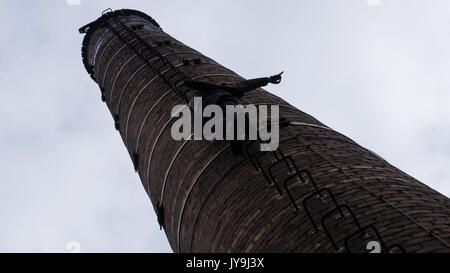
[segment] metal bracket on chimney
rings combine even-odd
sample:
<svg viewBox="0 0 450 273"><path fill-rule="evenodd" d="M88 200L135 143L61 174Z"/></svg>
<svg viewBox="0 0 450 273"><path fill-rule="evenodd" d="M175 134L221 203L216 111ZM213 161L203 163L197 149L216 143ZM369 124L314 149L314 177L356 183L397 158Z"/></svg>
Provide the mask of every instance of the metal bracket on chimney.
<svg viewBox="0 0 450 273"><path fill-rule="evenodd" d="M104 103L106 101L105 90L104 88L100 86L101 94L101 99Z"/></svg>
<svg viewBox="0 0 450 273"><path fill-rule="evenodd" d="M158 200L156 207L157 205L157 209L156 211L158 223L160 225L160 229L161 231L164 226L164 207L160 203Z"/></svg>
<svg viewBox="0 0 450 273"><path fill-rule="evenodd" d="M134 170L137 171L139 166L138 165L139 161L137 160L139 159L138 152L136 151L134 151L132 155L132 163L133 161Z"/></svg>
<svg viewBox="0 0 450 273"><path fill-rule="evenodd" d="M114 122L116 131L117 130L121 129L120 128L119 122L119 118L118 114L113 114Z"/></svg>

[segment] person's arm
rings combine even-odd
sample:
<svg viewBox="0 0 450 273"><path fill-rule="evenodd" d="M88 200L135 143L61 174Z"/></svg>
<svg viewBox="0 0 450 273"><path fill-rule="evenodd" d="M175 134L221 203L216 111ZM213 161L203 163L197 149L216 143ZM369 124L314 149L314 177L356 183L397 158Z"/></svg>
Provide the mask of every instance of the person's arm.
<svg viewBox="0 0 450 273"><path fill-rule="evenodd" d="M188 87L192 89L197 90L201 92L208 92L214 90L221 89L219 85L213 84L208 82L198 81L190 79L186 79L185 81L184 79L184 84Z"/></svg>
<svg viewBox="0 0 450 273"><path fill-rule="evenodd" d="M283 72L273 76L246 80L226 85L234 89L240 90L242 92L234 92L237 94L232 94L238 97L242 97L245 92L256 89L260 87L265 86L269 83L278 84L281 80L281 76Z"/></svg>
<svg viewBox="0 0 450 273"><path fill-rule="evenodd" d="M227 86L228 86L235 89L241 90L242 92L246 92L251 90L256 89L260 87L265 86L269 83L269 79L268 77L264 77L262 78L257 78L248 80L240 81L235 83L227 84Z"/></svg>

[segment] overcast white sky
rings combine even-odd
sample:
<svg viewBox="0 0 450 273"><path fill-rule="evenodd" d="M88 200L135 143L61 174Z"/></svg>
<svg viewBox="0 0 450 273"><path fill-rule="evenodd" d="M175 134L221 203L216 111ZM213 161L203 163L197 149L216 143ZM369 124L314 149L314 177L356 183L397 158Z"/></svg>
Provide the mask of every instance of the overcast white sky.
<svg viewBox="0 0 450 273"><path fill-rule="evenodd" d="M65 252L68 241L80 241L82 252L171 252L164 233L160 231L153 210L107 109L100 99L99 89L84 70L80 54L82 36L77 31L79 27L95 19L108 7L137 9L154 17L166 32L247 78L263 76L285 71L282 83L267 89L378 154L391 163L445 195L450 196L450 50L450 1L380 0L380 5L369 5L367 0L219 1L121 1L81 0L81 5L68 5L66 0L0 0L0 22L2 27L0 53L0 252Z"/></svg>

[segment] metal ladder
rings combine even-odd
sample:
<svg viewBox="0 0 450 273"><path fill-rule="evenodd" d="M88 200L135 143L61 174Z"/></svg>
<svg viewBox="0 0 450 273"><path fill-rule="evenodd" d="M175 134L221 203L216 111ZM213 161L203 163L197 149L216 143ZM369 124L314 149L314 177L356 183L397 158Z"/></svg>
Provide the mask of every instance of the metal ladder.
<svg viewBox="0 0 450 273"><path fill-rule="evenodd" d="M271 152L251 151L252 146L261 142L259 140L246 142L244 146L244 156L248 159L258 172L264 176L268 184L274 186L280 196L287 195L294 209L298 212L300 208L287 184L291 181L304 188L311 184L312 189L308 189L309 194L305 194L301 207L305 212L313 227L313 233L316 248L322 248L321 241L325 238L329 239L336 252L342 252L353 253L350 245L350 241L359 235L365 242L372 241L378 242L383 253L394 252L405 252L404 248L398 244L387 246L376 228L372 225L362 226L349 206L338 203L331 190L327 188L320 188L309 171L305 169L299 169L291 156L286 156L280 148ZM337 241L332 235L328 227L331 220L338 220L346 217L351 217L352 223L356 227L356 231L345 237L342 244L340 246ZM312 199L317 199L323 204L330 204L331 208L323 210L324 212L316 217L312 213L310 204ZM270 155L271 159L269 164L264 164L263 159L266 155ZM277 174L274 170L277 166L286 171ZM368 235L370 231L373 235ZM375 237L373 240L368 239ZM319 217L319 221L315 220Z"/></svg>
<svg viewBox="0 0 450 273"><path fill-rule="evenodd" d="M182 90L182 82L188 77L176 67L156 49L150 45L118 18L116 16L112 16L107 22L108 26L113 33L126 44L150 66L154 73L158 76L173 89L176 94L187 104L189 101L186 95L186 90ZM167 44L167 42L160 42L160 44Z"/></svg>

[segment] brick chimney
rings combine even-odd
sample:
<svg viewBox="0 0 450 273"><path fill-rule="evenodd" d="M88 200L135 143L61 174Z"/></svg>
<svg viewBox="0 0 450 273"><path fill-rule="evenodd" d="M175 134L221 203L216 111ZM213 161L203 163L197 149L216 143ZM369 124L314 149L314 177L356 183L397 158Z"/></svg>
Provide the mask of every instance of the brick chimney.
<svg viewBox="0 0 450 273"><path fill-rule="evenodd" d="M195 92L183 85L183 79L190 78L217 83L244 80L239 75L165 33L154 19L139 11L125 9L116 11L106 10L99 19L79 29L85 35L82 48L82 57L87 72L100 87L102 99L111 112L115 127L120 134L165 232L174 252L446 252L450 252L450 200L446 197L393 166L373 152L361 146L278 97L260 88L249 92L239 102L244 105L280 105L280 145L278 150L271 152L259 152L257 141L246 141L243 156L233 156L227 141L186 140L176 141L171 136L171 126L175 120L171 115L171 108L178 104L187 104Z"/></svg>

